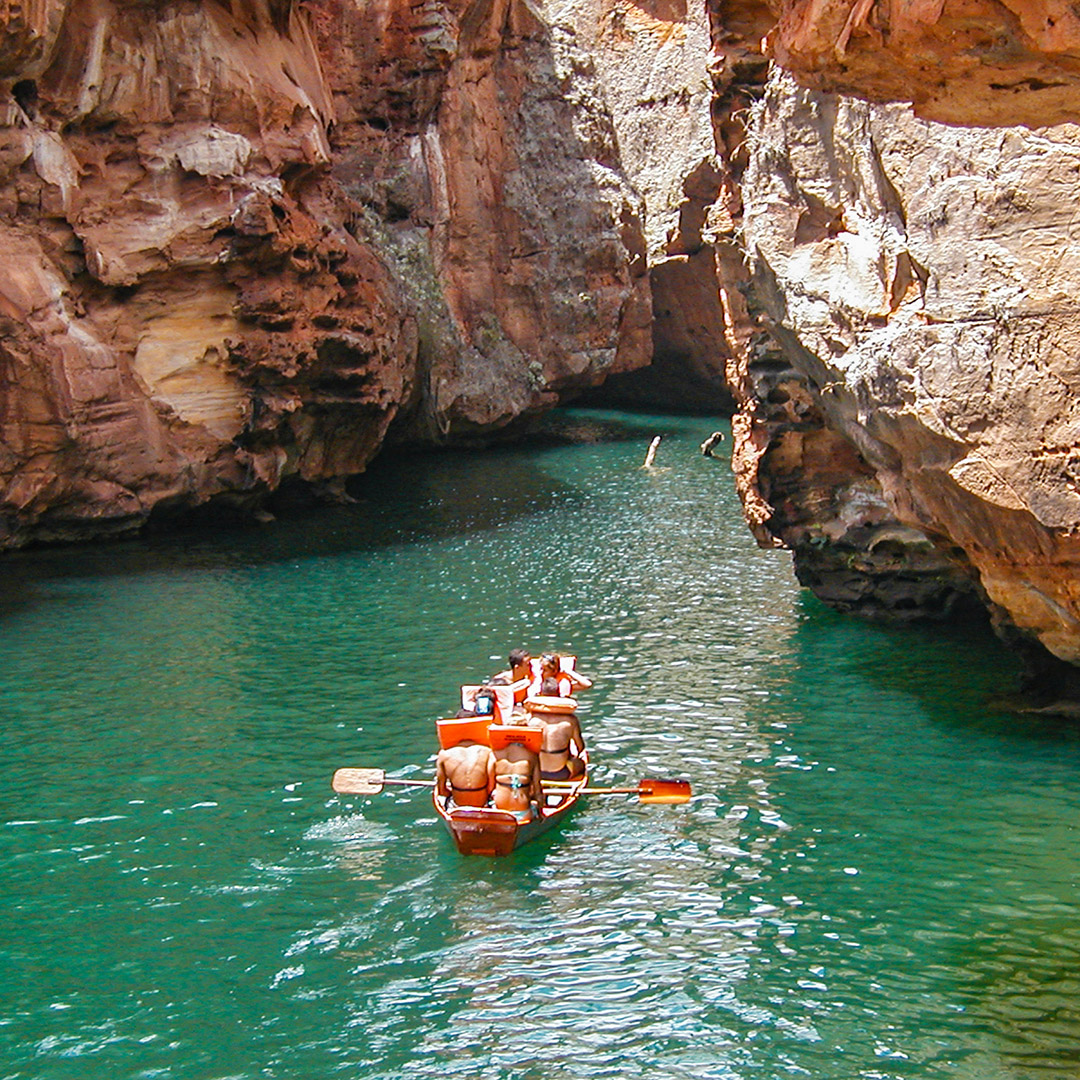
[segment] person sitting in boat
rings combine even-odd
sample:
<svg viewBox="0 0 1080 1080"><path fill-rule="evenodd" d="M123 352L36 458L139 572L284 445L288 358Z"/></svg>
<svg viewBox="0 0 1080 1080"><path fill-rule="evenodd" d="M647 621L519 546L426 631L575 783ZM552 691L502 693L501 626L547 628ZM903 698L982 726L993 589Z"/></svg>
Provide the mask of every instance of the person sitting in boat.
<svg viewBox="0 0 1080 1080"><path fill-rule="evenodd" d="M487 745L470 740L464 740L449 748L441 750L436 758L436 790L441 797L452 799L458 806L481 807L487 805L495 784L495 757L492 750Z"/></svg>
<svg viewBox="0 0 1080 1080"><path fill-rule="evenodd" d="M495 777L492 801L495 808L511 812L523 825L539 815L544 799L539 755L518 742L513 742L493 752Z"/></svg>
<svg viewBox="0 0 1080 1080"><path fill-rule="evenodd" d="M545 680L552 680L557 691L552 696L570 697L577 690L587 689L592 686L592 680L568 667L564 667L560 655L556 653L545 653L540 657L539 671L529 688L528 695L542 695Z"/></svg>
<svg viewBox="0 0 1080 1080"><path fill-rule="evenodd" d="M494 683L496 679L504 679L515 688L514 699L516 704L521 704L528 691L528 686L538 672L538 663L532 659L530 652L523 648L517 648L510 651L508 655L508 669L497 674L491 681Z"/></svg>
<svg viewBox="0 0 1080 1080"><path fill-rule="evenodd" d="M539 756L542 780L564 780L573 779L584 774L585 766L580 756L584 749L584 741L579 722L575 713L563 714L531 714L530 724L539 724L543 733L542 749ZM546 679L541 687L542 696L557 696L554 679Z"/></svg>
<svg viewBox="0 0 1080 1080"><path fill-rule="evenodd" d="M456 713L457 719L481 716L496 716L497 712L496 696L494 690L483 686L475 695L471 708L463 708Z"/></svg>

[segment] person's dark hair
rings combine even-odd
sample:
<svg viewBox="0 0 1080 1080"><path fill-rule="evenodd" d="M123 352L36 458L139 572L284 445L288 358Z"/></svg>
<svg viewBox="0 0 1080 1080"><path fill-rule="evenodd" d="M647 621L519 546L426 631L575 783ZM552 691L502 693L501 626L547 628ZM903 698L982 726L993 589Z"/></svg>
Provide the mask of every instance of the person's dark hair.
<svg viewBox="0 0 1080 1080"><path fill-rule="evenodd" d="M476 695L474 701L474 707L477 715L492 715L495 707L495 695L493 691L486 689L482 689Z"/></svg>
<svg viewBox="0 0 1080 1080"><path fill-rule="evenodd" d="M560 696L559 681L553 677L546 677L541 684L541 695L548 696Z"/></svg>
<svg viewBox="0 0 1080 1080"><path fill-rule="evenodd" d="M560 659L557 654L549 653L544 653L541 658L541 669L550 668L554 668L557 672L560 668Z"/></svg>
<svg viewBox="0 0 1080 1080"><path fill-rule="evenodd" d="M510 651L508 658L509 666L512 668L516 667L525 662L530 658L530 654L527 649L518 648Z"/></svg>
<svg viewBox="0 0 1080 1080"><path fill-rule="evenodd" d="M496 676L487 681L487 684L491 686L507 686L511 685L511 681L504 676Z"/></svg>

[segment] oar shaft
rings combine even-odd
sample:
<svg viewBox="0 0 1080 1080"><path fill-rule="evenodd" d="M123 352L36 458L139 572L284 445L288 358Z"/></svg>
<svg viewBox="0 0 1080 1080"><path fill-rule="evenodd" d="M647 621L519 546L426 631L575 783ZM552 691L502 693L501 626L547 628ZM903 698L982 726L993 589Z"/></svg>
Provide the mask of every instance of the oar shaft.
<svg viewBox="0 0 1080 1080"><path fill-rule="evenodd" d="M637 794L642 802L659 804L664 803L674 804L687 802L691 797L691 788L688 781L651 778L646 778L631 786L595 787L574 787L574 781L556 781L545 784L548 789L558 792L605 795L610 794Z"/></svg>

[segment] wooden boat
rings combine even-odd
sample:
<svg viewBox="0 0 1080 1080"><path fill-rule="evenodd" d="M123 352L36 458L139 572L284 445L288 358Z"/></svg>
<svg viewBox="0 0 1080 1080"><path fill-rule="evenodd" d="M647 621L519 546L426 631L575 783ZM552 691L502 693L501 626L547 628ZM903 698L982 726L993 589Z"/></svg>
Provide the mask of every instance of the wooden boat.
<svg viewBox="0 0 1080 1080"><path fill-rule="evenodd" d="M629 786L589 787L589 758L583 747L579 756L585 767L582 775L571 780L549 781L544 785L545 804L538 817L522 822L511 812L488 806L460 806L437 792L438 780L412 777L387 777L383 769L346 767L335 770L331 783L333 790L341 794L366 796L380 793L385 785L424 786L431 788L434 810L462 855L504 856L550 829L571 812L582 796L636 794L642 804L682 804L692 798L689 781L647 778ZM535 754L541 752L542 729L517 722L514 714L515 704L523 704L528 712L569 715L577 708L576 698L528 695L529 679L521 679L518 684L461 686L462 711L457 717L436 720L436 730L441 751L460 745L485 745L497 751L512 743L522 744ZM477 702L483 691L495 691L491 710L480 713ZM487 796L482 786L469 794L478 802ZM574 657L562 657L563 670L573 669ZM581 679L586 689L592 681ZM580 742L580 734L570 742Z"/></svg>
<svg viewBox="0 0 1080 1080"><path fill-rule="evenodd" d="M433 803L436 812L452 837L459 852L464 855L504 856L550 829L569 814L578 801L588 781L588 753L583 751L582 758L586 766L584 774L558 790L547 789L546 804L540 817L522 823L510 812L489 807L477 808L456 806L433 792Z"/></svg>
<svg viewBox="0 0 1080 1080"><path fill-rule="evenodd" d="M457 806L433 791L433 807L462 854L506 855L552 827L572 810L588 783L588 756L584 751L580 757L585 765L584 773L571 782L563 781L545 789L545 804L539 817L520 823L513 813L491 807ZM538 729L517 727L511 717L516 703L523 702L529 711L556 714L573 713L577 707L576 699L528 695L529 679L522 679L518 683L496 686L461 686L462 709L474 708L479 694L486 689L495 694L494 716L440 720L436 725L441 749L447 749L464 740L483 743L499 748L488 736L500 731L508 735L512 730L519 733L509 741L536 743L530 747L535 753L540 751L540 733ZM563 670L574 671L576 657L564 654L560 659ZM538 674L540 661L533 662Z"/></svg>

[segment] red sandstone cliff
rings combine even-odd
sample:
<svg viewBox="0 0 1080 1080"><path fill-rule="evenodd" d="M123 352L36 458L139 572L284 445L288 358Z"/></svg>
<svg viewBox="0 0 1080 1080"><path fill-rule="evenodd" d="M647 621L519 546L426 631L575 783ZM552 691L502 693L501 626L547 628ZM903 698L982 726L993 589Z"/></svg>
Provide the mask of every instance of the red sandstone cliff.
<svg viewBox="0 0 1080 1080"><path fill-rule="evenodd" d="M0 419L0 548L37 540L99 535L138 526L148 515L222 499L253 506L292 477L334 489L365 466L396 424L397 437L436 440L492 429L557 400L559 393L648 362L650 305L638 196L623 177L610 121L587 56L571 35L546 25L525 0L404 3L379 0L143 0L0 2Z"/></svg>
<svg viewBox="0 0 1080 1080"><path fill-rule="evenodd" d="M690 394L714 397L724 363L741 407L734 423L736 479L758 539L793 547L800 577L840 608L897 616L945 612L974 591L1008 624L1067 662L1080 662L1075 318L1075 129L950 129L931 120L987 124L1058 122L1073 115L1075 17L1065 6L845 2L709 4L711 102L691 68L705 57L700 19L683 0L550 0L305 0L0 0L0 546L126 530L155 514L223 500L253 507L293 478L336 491L391 438L434 442L480 436L648 359L654 339ZM914 100L916 110L854 102L835 92ZM760 41L811 90L768 73Z"/></svg>
<svg viewBox="0 0 1080 1080"><path fill-rule="evenodd" d="M1080 14L1073 4L1056 0L778 0L774 7L778 19L765 38L766 51L807 88L854 95L878 102L908 101L923 118L957 124L1042 126L1076 121L1080 81Z"/></svg>

